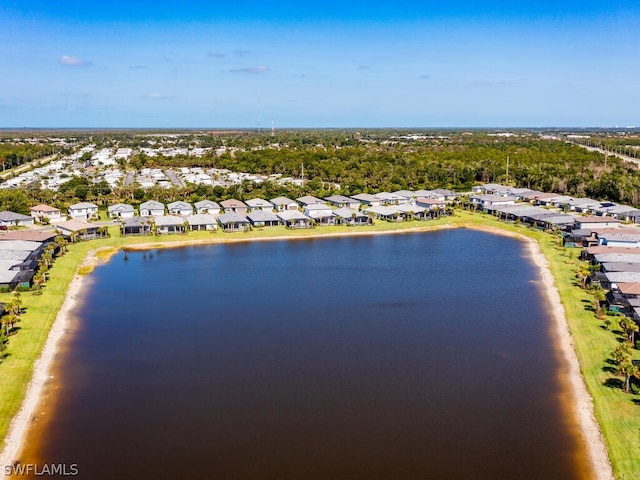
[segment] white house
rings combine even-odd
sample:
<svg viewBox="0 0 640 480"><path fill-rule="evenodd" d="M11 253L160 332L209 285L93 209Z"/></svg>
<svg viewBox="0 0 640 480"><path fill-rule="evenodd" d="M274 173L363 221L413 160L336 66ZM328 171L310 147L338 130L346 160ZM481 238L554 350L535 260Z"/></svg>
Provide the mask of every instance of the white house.
<svg viewBox="0 0 640 480"><path fill-rule="evenodd" d="M195 202L195 207L198 214L202 214L219 215L221 211L221 208L219 204L213 201L207 200L202 200L204 201Z"/></svg>
<svg viewBox="0 0 640 480"><path fill-rule="evenodd" d="M169 203L167 206L170 215L186 216L193 215L194 211L192 206L188 203L183 201L177 201Z"/></svg>
<svg viewBox="0 0 640 480"><path fill-rule="evenodd" d="M87 220L97 218L98 214L98 206L92 203L85 202L81 202L70 206L68 209L69 216L73 219L80 219Z"/></svg>
<svg viewBox="0 0 640 480"><path fill-rule="evenodd" d="M255 198L246 201L246 206L247 204L252 211L256 211L261 210L267 212L272 212L275 206L270 202L266 200L259 198Z"/></svg>
<svg viewBox="0 0 640 480"><path fill-rule="evenodd" d="M156 217L165 215L165 207L163 203L152 200L141 203L139 208L140 212L140 216L144 217L151 216Z"/></svg>
<svg viewBox="0 0 640 480"><path fill-rule="evenodd" d="M135 215L134 206L127 204L119 203L108 207L108 214L110 218L131 218Z"/></svg>

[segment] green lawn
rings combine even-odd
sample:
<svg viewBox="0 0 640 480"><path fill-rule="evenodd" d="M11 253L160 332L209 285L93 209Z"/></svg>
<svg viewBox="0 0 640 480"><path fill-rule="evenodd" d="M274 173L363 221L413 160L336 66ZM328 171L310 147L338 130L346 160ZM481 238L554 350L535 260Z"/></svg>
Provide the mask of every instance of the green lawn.
<svg viewBox="0 0 640 480"><path fill-rule="evenodd" d="M537 240L548 261L564 306L568 323L573 335L576 350L588 389L593 398L597 417L605 438L615 473L621 478L640 478L640 406L633 401L640 401L640 397L625 394L619 389L605 386L605 382L614 376L602 369L608 365L606 361L617 344L616 334L602 329L602 322L596 318L592 309L593 297L578 287L575 274L577 250L572 254L558 246L558 239L550 234L518 225L501 223L491 216L457 210L455 216L434 221L394 223L377 222L374 226L360 227L320 227L310 230L288 230L283 227L272 227L239 233L207 232L194 232L184 235L165 235L157 237L120 237L116 226L110 227L112 237L70 245L68 254L56 260L49 273L50 277L40 297L26 291L22 296L26 310L20 323L20 332L10 338L9 355L0 365L0 438L5 438L11 420L20 407L35 361L43 347L49 330L64 299L67 287L88 252L99 247L107 249L99 256L106 258L120 247L145 243L165 244L187 240L195 242L248 240L254 238L303 236L337 233L394 231L409 228L421 229L443 226L495 227L529 236ZM0 301L8 301L12 294L0 294ZM91 269L83 269L87 274Z"/></svg>

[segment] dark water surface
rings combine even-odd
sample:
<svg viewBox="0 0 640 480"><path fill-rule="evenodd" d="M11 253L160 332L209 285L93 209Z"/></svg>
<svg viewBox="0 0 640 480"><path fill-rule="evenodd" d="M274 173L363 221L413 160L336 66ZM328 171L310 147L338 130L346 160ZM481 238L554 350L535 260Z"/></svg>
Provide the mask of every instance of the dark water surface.
<svg viewBox="0 0 640 480"><path fill-rule="evenodd" d="M93 479L583 479L588 464L573 418L567 415L558 374L560 368L549 331L549 319L537 285L538 273L525 258L523 245L516 240L463 229L422 234L247 243L120 254L96 271L75 332L69 336L55 367L57 389L49 413L32 430L21 462L78 464L80 478Z"/></svg>

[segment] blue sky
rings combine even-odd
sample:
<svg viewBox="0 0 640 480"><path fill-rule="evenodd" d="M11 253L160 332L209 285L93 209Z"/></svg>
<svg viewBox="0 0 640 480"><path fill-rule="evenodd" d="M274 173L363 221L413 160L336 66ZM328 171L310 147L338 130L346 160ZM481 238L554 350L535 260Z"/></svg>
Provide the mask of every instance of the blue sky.
<svg viewBox="0 0 640 480"><path fill-rule="evenodd" d="M4 66L0 82L0 127L169 127L269 128L273 120L276 127L456 127L617 126L640 125L640 2L630 1L542 1L526 3L500 1L396 2L302 2L120 1L103 2L3 0L0 6L0 55Z"/></svg>

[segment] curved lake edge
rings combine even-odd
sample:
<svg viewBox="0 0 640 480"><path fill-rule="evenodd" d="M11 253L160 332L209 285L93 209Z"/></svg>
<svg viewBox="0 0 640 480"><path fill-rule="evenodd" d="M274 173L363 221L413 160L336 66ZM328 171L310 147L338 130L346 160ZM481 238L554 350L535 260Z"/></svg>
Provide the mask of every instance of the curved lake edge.
<svg viewBox="0 0 640 480"><path fill-rule="evenodd" d="M120 250L144 250L166 248L177 248L200 245L239 243L261 241L301 240L332 237L419 233L455 228L467 228L513 238L525 242L528 258L537 268L542 281L541 287L544 297L548 302L552 323L553 340L560 354L566 376L564 384L569 383L573 414L580 428L595 478L601 480L613 478L613 472L602 433L594 413L594 404L585 384L560 295L549 267L549 262L543 253L537 240L521 233L481 224L462 223L382 231L362 231L331 233L320 231L305 235L275 236L270 237L214 238L202 240L181 240L159 243L125 244L117 246L103 246L88 251L68 286L64 301L57 314L42 351L34 365L33 374L20 409L11 423L0 458L0 464L7 465L13 463L22 450L24 440L49 378L49 372L60 342L73 318L72 314L91 280L87 275L96 266L107 261Z"/></svg>

